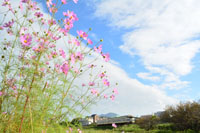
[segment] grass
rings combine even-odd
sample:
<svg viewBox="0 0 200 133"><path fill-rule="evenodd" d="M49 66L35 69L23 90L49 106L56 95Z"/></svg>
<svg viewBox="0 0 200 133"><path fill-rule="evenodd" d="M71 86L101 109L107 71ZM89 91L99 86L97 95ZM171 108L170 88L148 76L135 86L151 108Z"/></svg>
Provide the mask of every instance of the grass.
<svg viewBox="0 0 200 133"><path fill-rule="evenodd" d="M105 126L101 126L91 125L86 127L76 126L71 127L73 128L73 133L78 133L77 129L81 129L82 133L198 133L191 130L183 131L174 131L166 129L158 129L158 127L155 128L155 129L148 131L139 127L138 125L134 124L129 124L131 125L127 125L119 126L119 124L117 128L113 128L111 125ZM69 132L69 127L68 127L65 125L59 125L61 126L55 125L55 127L50 127L47 129L47 133L49 132L56 133L66 133L67 129ZM163 125L158 125L161 126ZM40 131L41 133L41 130Z"/></svg>
<svg viewBox="0 0 200 133"><path fill-rule="evenodd" d="M122 132L129 133L127 132L132 133L146 133L144 129L139 128L137 125L133 124L129 125L119 126L115 129L111 126L97 126L99 127L95 126L91 126L85 127L83 129L83 133L120 133Z"/></svg>
<svg viewBox="0 0 200 133"><path fill-rule="evenodd" d="M92 125L94 126L83 127L82 130L83 132L81 133L123 133L121 132L128 133L197 133L191 130L183 131L175 131L164 129L156 129L148 131L145 130L140 128L138 125L134 124L131 124L129 125L118 126L115 130L112 126L105 126L99 127Z"/></svg>

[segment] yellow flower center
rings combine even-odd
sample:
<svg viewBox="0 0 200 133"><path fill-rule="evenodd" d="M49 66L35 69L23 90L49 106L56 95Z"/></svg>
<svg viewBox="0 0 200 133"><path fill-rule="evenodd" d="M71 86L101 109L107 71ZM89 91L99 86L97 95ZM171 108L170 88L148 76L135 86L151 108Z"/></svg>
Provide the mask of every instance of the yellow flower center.
<svg viewBox="0 0 200 133"><path fill-rule="evenodd" d="M24 43L27 43L27 40L24 40Z"/></svg>

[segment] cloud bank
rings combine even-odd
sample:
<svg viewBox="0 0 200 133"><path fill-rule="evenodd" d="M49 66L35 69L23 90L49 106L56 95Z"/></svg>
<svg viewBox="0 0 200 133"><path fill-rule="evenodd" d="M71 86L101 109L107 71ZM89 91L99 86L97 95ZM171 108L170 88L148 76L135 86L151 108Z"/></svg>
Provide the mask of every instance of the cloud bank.
<svg viewBox="0 0 200 133"><path fill-rule="evenodd" d="M163 79L163 83L159 86L169 89L178 89L183 88L188 86L189 82L180 80L180 77L184 76L190 73L194 67L192 60L199 51L200 47L199 34L200 36L200 11L199 7L200 5L200 1L196 0L175 0L167 0L163 1L157 0L102 0L96 4L96 8L95 15L96 17L108 20L110 26L119 28L128 29L129 32L124 33L122 37L123 43L119 48L124 52L132 56L136 55L140 57L142 61L144 66L150 73L159 74ZM140 78L147 79L147 75L138 74ZM148 77L151 81L153 79Z"/></svg>
<svg viewBox="0 0 200 133"><path fill-rule="evenodd" d="M162 90L161 90L156 86L146 85L142 83L135 79L129 77L127 73L120 67L119 63L115 61L111 61L111 63L106 63L101 60L97 60L98 64L104 64L105 68L107 71L111 82L113 83L118 82L119 84L118 88L119 94L114 102L110 100L106 100L102 101L98 104L92 108L91 113L97 113L99 114L111 112L115 112L121 115L131 114L134 115L140 115L152 113L159 110L163 110L164 107L169 104L173 104L177 102L176 99L170 97ZM113 4L113 1L108 1L105 3L102 2L97 9L96 13L102 16L106 16L106 14L111 15L111 21L115 26L120 27L128 28L135 27L136 23L137 27L142 26L142 24L138 25L140 20L138 19L135 24L129 23L128 25L124 24L132 18L129 12L129 9L131 13L132 8L126 8L133 0L128 1L128 0L125 1L124 6L122 1L116 0L116 4L114 1L114 6L109 7L110 4ZM125 52L132 54L140 54L143 59L144 57L144 61L147 60L146 67L152 72L158 73L169 76L174 78L174 80L178 80L178 77L173 72L169 74L168 70L163 70L159 68L153 67L151 63L141 54L138 53L142 52L142 45L138 45L141 40L139 40L138 44L132 44L132 38L137 40L135 36L135 31L128 33L124 35L124 45L121 46L121 49ZM156 81L160 79L159 77L151 77L151 74L140 73L138 76L145 79L151 79ZM151 47L149 46L144 52L144 56L149 51ZM114 14L111 14L114 9L119 8ZM152 51L152 57L150 56L148 58L155 58ZM119 19L121 15L124 20ZM11 1L15 4L18 3L15 1ZM133 51L133 49L138 51L135 53ZM122 4L121 8L117 7ZM9 16L6 20L10 20ZM126 15L130 16L126 18L125 14ZM155 45L153 43L148 45ZM167 79L170 81L172 78ZM124 15L122 11L122 10L124 10ZM143 47L146 47L145 43L144 45ZM44 14L46 13L42 10ZM126 49L129 47L131 49ZM113 19L117 19L113 21ZM125 39L126 37L127 35L127 39ZM191 47L191 51L193 50ZM156 58L155 63L156 65Z"/></svg>

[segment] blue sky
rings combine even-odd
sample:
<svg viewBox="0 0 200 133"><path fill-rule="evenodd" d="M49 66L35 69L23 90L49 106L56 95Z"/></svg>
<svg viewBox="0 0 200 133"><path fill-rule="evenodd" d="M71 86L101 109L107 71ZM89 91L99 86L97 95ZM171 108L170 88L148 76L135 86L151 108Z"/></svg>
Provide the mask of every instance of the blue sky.
<svg viewBox="0 0 200 133"><path fill-rule="evenodd" d="M79 21L75 22L74 27L70 34L76 35L76 31L80 29L86 31L90 28L93 28L89 35L93 42L98 42L98 40L103 38L103 52L109 52L113 61L118 63L111 63L110 66L115 68L112 73L117 73L119 77L114 77L112 81L121 81L120 92L119 96L116 100L116 102L110 103L105 107L102 102L98 106L99 110L92 109L92 113L104 113L113 112L121 114L127 114L139 115L146 114L161 110L167 105L176 103L180 101L193 100L198 100L200 93L199 89L200 83L198 79L200 79L200 56L199 52L200 46L200 40L199 36L200 30L200 8L199 10L200 2L197 0L176 0L178 1L168 0L163 1L157 0L81 0L76 4L70 2L61 8L58 14L62 14L63 11L71 10L77 14ZM130 96L130 99L125 98ZM57 15L59 19L61 16Z"/></svg>

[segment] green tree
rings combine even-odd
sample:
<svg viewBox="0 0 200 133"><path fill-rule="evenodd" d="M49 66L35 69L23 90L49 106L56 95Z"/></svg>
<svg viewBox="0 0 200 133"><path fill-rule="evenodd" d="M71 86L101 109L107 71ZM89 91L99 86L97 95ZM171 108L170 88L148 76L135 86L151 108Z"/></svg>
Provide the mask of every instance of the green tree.
<svg viewBox="0 0 200 133"><path fill-rule="evenodd" d="M196 102L188 102L184 103L179 103L179 104L175 106L171 106L167 107L163 114L161 116L161 122L165 122L174 123L176 128L176 130L184 130L191 129L197 131L199 131L200 129L200 103Z"/></svg>

